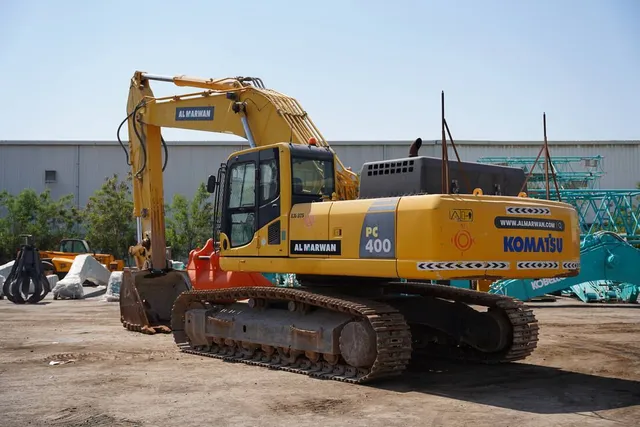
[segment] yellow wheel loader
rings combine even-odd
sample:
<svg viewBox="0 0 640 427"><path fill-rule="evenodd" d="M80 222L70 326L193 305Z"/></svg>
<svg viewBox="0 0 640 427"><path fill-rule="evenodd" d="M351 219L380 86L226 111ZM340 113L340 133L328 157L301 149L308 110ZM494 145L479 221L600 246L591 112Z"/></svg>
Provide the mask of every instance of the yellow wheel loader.
<svg viewBox="0 0 640 427"><path fill-rule="evenodd" d="M39 251L39 255L41 260L46 269L48 274L56 274L60 279L64 278L69 271L72 263L78 255L85 254L90 254L98 261L106 266L111 271L122 271L124 267L124 260L119 260L110 254L99 254L94 252L90 246L89 242L83 239L79 239L69 238L60 240L58 251Z"/></svg>
<svg viewBox="0 0 640 427"><path fill-rule="evenodd" d="M421 139L416 140L408 157L365 163L359 178L340 163L334 151L317 134L304 139L310 126L305 112L291 103L268 102L275 92L245 84L245 79L223 80L227 86L181 97L153 98L147 83L152 79L185 83L185 78L172 78L135 73L130 93L129 114L131 164L135 172L134 196L140 219L139 247L131 251L143 257L138 271L126 272L122 292L128 293L126 306L121 310L123 324L133 330L170 329L179 348L185 352L352 383L362 383L402 374L411 359L435 357L484 363L500 363L524 359L536 348L539 328L532 310L519 301L508 297L446 286L451 279L485 280L575 276L580 271L578 216L571 204L527 198L520 188L526 180L521 169L451 161L418 155ZM235 116L234 132L247 138L250 148L229 155L221 181L211 176L207 187L220 196L221 215L215 256L218 264L212 286L191 283L187 275L168 269L165 253L162 178L163 165L160 126L216 131L229 128ZM299 289L238 283L230 274L296 273ZM256 139L254 133L277 127L284 117L300 120L290 127L290 135L279 134L280 140ZM520 221L497 221L496 218L536 219L531 227L509 226ZM220 84L220 80L190 79L191 84L201 88ZM151 232L141 238L146 225Z"/></svg>

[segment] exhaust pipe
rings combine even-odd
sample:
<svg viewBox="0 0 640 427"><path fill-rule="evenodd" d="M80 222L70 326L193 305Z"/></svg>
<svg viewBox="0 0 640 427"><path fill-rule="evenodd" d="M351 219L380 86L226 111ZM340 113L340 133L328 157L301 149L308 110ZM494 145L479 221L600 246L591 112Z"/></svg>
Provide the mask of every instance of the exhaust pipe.
<svg viewBox="0 0 640 427"><path fill-rule="evenodd" d="M417 138L411 145L409 151L409 157L416 157L418 156L418 152L422 144L422 140L421 138Z"/></svg>

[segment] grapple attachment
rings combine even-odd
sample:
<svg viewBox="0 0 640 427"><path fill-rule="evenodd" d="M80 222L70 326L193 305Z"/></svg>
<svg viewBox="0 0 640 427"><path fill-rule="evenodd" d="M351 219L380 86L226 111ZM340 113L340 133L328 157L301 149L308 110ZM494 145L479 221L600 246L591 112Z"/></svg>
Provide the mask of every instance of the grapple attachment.
<svg viewBox="0 0 640 427"><path fill-rule="evenodd" d="M158 332L170 333L171 311L176 298L183 292L193 289L186 271L172 270L153 271L147 270L133 270L125 268L123 272L123 278L120 293L120 306L121 322L126 329L153 335Z"/></svg>
<svg viewBox="0 0 640 427"><path fill-rule="evenodd" d="M26 238L26 243L22 245L20 250L10 272L3 285L1 295L6 296L8 300L16 304L22 304L29 303L34 304L44 299L51 290L50 285L44 273L44 267L39 256L38 250L32 243L32 236L21 236ZM31 283L33 283L33 292L31 289Z"/></svg>

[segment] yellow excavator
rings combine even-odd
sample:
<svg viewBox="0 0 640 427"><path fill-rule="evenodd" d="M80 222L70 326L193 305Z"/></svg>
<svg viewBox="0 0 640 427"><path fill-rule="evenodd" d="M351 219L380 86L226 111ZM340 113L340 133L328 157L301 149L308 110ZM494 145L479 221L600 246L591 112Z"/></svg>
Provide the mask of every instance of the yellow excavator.
<svg viewBox="0 0 640 427"><path fill-rule="evenodd" d="M170 331L181 351L352 383L361 383L401 374L411 359L437 357L486 363L510 362L526 358L538 344L538 325L532 310L516 299L446 285L452 279L552 278L578 275L580 262L578 216L571 204L529 198L521 190L525 174L518 169L419 156L420 138L413 143L406 158L366 162L359 176L345 168L295 99L268 89L256 78L203 79L184 77L166 77L136 72L131 80L127 119L130 138L128 154L134 176L134 202L140 243L130 251L138 257L139 269L125 271L121 294L121 319L126 328L145 332ZM251 148L230 154L217 177L210 175L207 188L216 195L220 209L219 239L209 257L216 260L207 279L190 280L190 274L170 269L165 251L162 172L167 163L167 151L160 132L163 127L234 133L247 139ZM155 99L148 83L155 80L197 88L205 91ZM262 273L296 273L300 288L277 287L254 279Z"/></svg>

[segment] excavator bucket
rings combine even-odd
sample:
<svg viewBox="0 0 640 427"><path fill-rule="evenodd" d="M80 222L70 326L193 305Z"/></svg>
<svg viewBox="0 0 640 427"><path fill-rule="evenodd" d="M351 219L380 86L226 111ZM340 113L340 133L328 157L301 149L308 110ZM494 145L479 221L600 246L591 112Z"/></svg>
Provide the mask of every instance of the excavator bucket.
<svg viewBox="0 0 640 427"><path fill-rule="evenodd" d="M172 308L175 300L182 292L191 290L192 286L186 271L172 270L157 272L152 272L148 270L133 270L125 268L123 272L123 278L120 291L120 304L121 322L126 329L153 335L158 332L171 333L170 325Z"/></svg>

